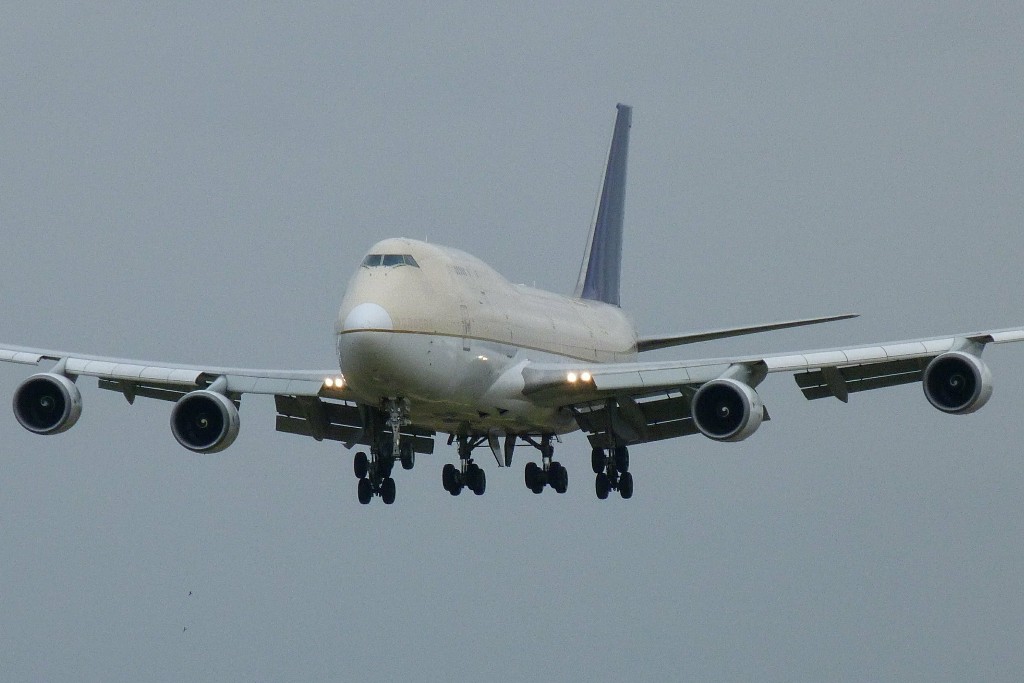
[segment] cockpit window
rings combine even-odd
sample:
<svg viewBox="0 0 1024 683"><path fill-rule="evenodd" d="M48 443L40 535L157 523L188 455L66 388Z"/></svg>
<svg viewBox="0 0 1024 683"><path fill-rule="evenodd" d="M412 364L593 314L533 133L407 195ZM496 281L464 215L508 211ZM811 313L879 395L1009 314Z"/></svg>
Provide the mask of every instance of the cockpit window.
<svg viewBox="0 0 1024 683"><path fill-rule="evenodd" d="M407 254L371 254L366 256L362 264L363 267L389 267L405 265L413 266L419 268L418 264L412 256Z"/></svg>

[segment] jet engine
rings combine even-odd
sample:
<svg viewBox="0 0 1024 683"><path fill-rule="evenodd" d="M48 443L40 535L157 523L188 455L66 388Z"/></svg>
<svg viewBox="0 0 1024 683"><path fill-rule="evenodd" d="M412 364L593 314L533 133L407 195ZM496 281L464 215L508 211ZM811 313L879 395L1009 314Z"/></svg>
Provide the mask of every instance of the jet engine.
<svg viewBox="0 0 1024 683"><path fill-rule="evenodd" d="M189 393L179 399L172 410L170 421L172 433L179 444L192 451L199 453L214 453L224 450L233 443L239 432L240 421L237 408L227 396L210 390L198 390Z"/></svg>
<svg viewBox="0 0 1024 683"><path fill-rule="evenodd" d="M692 400L692 414L696 427L704 435L717 441L739 441L745 439L755 432L763 420L764 410L762 401L753 388L743 382L730 378L720 378L705 384L698 389Z"/></svg>
<svg viewBox="0 0 1024 683"><path fill-rule="evenodd" d="M55 434L63 432L73 427L81 415L82 405L81 394L74 382L65 376L53 373L39 373L29 377L16 389L13 399L13 408L16 419L27 430L37 434Z"/></svg>
<svg viewBox="0 0 1024 683"><path fill-rule="evenodd" d="M938 356L929 363L924 372L922 384L925 395L931 405L941 411L952 414L968 414L980 409L989 399L992 393L992 383L991 372L985 363L977 356L960 351L953 351Z"/></svg>

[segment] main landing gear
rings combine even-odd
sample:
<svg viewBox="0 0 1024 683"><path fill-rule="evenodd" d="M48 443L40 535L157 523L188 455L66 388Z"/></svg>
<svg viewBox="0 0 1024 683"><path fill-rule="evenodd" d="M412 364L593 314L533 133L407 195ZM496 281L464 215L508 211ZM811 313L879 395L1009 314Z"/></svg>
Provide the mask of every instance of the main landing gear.
<svg viewBox="0 0 1024 683"><path fill-rule="evenodd" d="M458 467L450 463L446 464L442 470L442 482L444 489L454 496L458 496L464 488L468 488L476 495L482 495L486 489L486 475L484 470L474 462L471 456L472 450L476 447L487 443L486 437L479 437L471 438L465 435L458 435L458 451L460 462Z"/></svg>
<svg viewBox="0 0 1024 683"><path fill-rule="evenodd" d="M627 446L617 446L611 449L599 448L592 448L592 469L596 475L595 484L596 497L603 500L608 498L610 491L617 490L623 499L630 499L633 494L633 478L629 470L629 455Z"/></svg>
<svg viewBox="0 0 1024 683"><path fill-rule="evenodd" d="M526 441L538 449L541 454L541 465L531 461L525 466L524 477L526 486L535 494L540 494L546 486L550 486L559 494L565 493L568 485L568 474L566 468L558 462L553 460L553 447L551 443L552 435L544 434L539 443L528 437L521 437Z"/></svg>
<svg viewBox="0 0 1024 683"><path fill-rule="evenodd" d="M396 461L400 462L404 470L411 470L415 463L415 453L412 442L401 439L400 427L408 423L407 412L407 404L401 399L385 401L385 407L388 412L388 419L383 421L380 411L372 411L368 416L367 422L372 444L369 457L365 451L356 452L353 463L353 471L359 482L357 488L358 501L362 504L368 504L375 495L380 497L386 505L394 504L396 493L396 485L391 475Z"/></svg>

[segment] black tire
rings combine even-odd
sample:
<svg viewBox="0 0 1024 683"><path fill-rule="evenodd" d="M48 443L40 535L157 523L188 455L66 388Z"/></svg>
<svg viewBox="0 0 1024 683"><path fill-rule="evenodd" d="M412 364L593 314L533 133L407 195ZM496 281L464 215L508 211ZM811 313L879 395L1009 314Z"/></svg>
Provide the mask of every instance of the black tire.
<svg viewBox="0 0 1024 683"><path fill-rule="evenodd" d="M542 493L544 489L544 485L543 483L539 483L532 487L531 486L531 491L535 494L540 494Z"/></svg>
<svg viewBox="0 0 1024 683"><path fill-rule="evenodd" d="M633 494L633 479L631 473L626 472L621 475L619 483L619 491L622 498L627 499L631 498Z"/></svg>
<svg viewBox="0 0 1024 683"><path fill-rule="evenodd" d="M372 485L369 480L365 478L361 478L358 483L357 492L359 502L364 505L369 503L373 495Z"/></svg>
<svg viewBox="0 0 1024 683"><path fill-rule="evenodd" d="M450 463L444 465L442 472L442 483L445 490L450 492L457 484L458 476L458 471L454 465Z"/></svg>
<svg viewBox="0 0 1024 683"><path fill-rule="evenodd" d="M610 482L608 476L603 472L597 474L595 481L595 490L598 499L604 500L608 498L610 487Z"/></svg>
<svg viewBox="0 0 1024 683"><path fill-rule="evenodd" d="M483 495L486 489L486 476L485 471L478 467L477 466L473 479L473 484L471 488L474 494L478 496Z"/></svg>
<svg viewBox="0 0 1024 683"><path fill-rule="evenodd" d="M549 472L552 487L557 493L562 494L566 493L568 482L568 476L567 469L558 462L553 463Z"/></svg>
<svg viewBox="0 0 1024 683"><path fill-rule="evenodd" d="M394 479L389 477L384 479L381 486L381 498L386 505L390 505L394 503L396 496L396 487Z"/></svg>
<svg viewBox="0 0 1024 683"><path fill-rule="evenodd" d="M354 456L353 469L355 475L357 479L365 479L367 475L369 467L369 463L368 458L365 452L360 451Z"/></svg>
<svg viewBox="0 0 1024 683"><path fill-rule="evenodd" d="M527 462L524 472L524 476L526 487L532 490L536 488L539 479L538 475L542 472L535 462ZM541 488L543 488L543 484L541 482Z"/></svg>
<svg viewBox="0 0 1024 683"><path fill-rule="evenodd" d="M619 446L614 449L614 461L616 469L621 473L628 472L629 466L629 454L627 446Z"/></svg>
<svg viewBox="0 0 1024 683"><path fill-rule="evenodd" d="M605 451L603 448L593 448L591 457L593 473L598 474L604 472L606 458Z"/></svg>
<svg viewBox="0 0 1024 683"><path fill-rule="evenodd" d="M415 452L412 443L405 439L400 446L400 456L402 468L405 470L412 470L415 464Z"/></svg>

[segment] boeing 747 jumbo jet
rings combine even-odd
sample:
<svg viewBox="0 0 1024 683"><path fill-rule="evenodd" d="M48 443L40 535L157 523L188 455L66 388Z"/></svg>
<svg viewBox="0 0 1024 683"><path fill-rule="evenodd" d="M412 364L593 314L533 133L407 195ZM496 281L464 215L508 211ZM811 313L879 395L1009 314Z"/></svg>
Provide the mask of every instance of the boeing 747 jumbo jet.
<svg viewBox="0 0 1024 683"><path fill-rule="evenodd" d="M128 360L48 350L0 345L0 360L31 365L53 363L48 369L25 379L14 392L13 413L22 427L36 434L58 434L73 427L83 411L78 378L96 377L100 388L120 392L132 404L138 397L171 401L170 432L183 447L197 453L216 453L229 447L240 432L239 404L244 394L274 395L277 431L363 448L353 456L358 498L364 505L377 495L387 504L395 502L394 464L411 470L417 454L432 454L439 434L457 446L458 463L442 466L442 488L455 497L466 487L478 496L485 492L486 474L472 456L479 446L491 451L498 467L510 467L516 447L531 446L540 456L525 465L525 486L538 495L547 486L562 494L568 487L567 468L553 457L558 436L580 429L588 435L597 498L605 499L612 490L629 499L635 488L629 466L629 446L698 433L718 442L748 439L769 416L756 389L768 373L789 372L807 399L832 397L846 402L851 393L921 381L926 400L945 414L967 414L982 408L992 393L991 373L980 357L986 344L1024 341L1024 328L955 334L925 339L807 352L684 361L638 362L637 354L666 347L836 320L852 316L833 316L668 336L639 336L619 306L620 267L630 107L619 105L602 186L574 294L568 297L511 283L480 260L460 251L405 238L387 239L371 247L352 276L335 324L338 370L255 370Z"/></svg>

